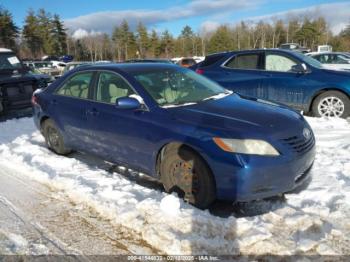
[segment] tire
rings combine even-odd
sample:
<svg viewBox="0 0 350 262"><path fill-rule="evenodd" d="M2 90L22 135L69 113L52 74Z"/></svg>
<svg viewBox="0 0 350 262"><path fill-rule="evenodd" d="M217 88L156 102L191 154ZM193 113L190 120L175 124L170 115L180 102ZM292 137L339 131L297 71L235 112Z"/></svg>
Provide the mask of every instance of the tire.
<svg viewBox="0 0 350 262"><path fill-rule="evenodd" d="M48 148L57 154L61 155L65 155L70 154L71 150L65 146L64 140L60 132L55 123L50 119L46 119L42 125L43 134L45 139L46 144Z"/></svg>
<svg viewBox="0 0 350 262"><path fill-rule="evenodd" d="M350 115L350 100L345 94L338 91L327 91L317 96L312 105L312 112L314 116L319 117L338 117L345 118Z"/></svg>
<svg viewBox="0 0 350 262"><path fill-rule="evenodd" d="M160 165L160 171L161 181L167 193L176 192L187 201L198 208L205 209L216 199L216 188L213 176L206 162L196 153L188 147L187 147L182 144L177 143L167 146L164 150Z"/></svg>

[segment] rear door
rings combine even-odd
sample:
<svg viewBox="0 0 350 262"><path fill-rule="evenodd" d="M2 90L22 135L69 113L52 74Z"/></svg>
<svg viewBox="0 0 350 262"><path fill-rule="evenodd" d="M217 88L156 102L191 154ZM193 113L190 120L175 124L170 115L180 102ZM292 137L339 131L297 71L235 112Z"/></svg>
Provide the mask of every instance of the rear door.
<svg viewBox="0 0 350 262"><path fill-rule="evenodd" d="M221 85L226 88L234 91L243 95L255 97L265 97L266 95L261 87L261 80L265 77L262 71L262 64L263 52L259 51L255 52L243 53L233 55L229 60L224 63L221 67L222 72L221 77L216 80Z"/></svg>
<svg viewBox="0 0 350 262"><path fill-rule="evenodd" d="M63 132L66 141L78 149L89 151L93 143L91 140L91 134L87 120L87 116L86 112L87 108L90 108L92 101L90 100L91 94L91 89L95 73L92 71L82 71L73 75L60 85L55 91L50 102L49 110L50 114Z"/></svg>

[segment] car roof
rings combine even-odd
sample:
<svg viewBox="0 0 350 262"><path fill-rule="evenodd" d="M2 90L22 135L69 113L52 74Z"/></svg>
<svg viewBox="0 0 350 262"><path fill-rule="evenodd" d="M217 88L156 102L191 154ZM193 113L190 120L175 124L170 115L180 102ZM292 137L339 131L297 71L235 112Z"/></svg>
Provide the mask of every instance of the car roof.
<svg viewBox="0 0 350 262"><path fill-rule="evenodd" d="M313 52L309 54L312 55L316 55L331 54L341 54L339 55L343 54L346 54L346 52Z"/></svg>
<svg viewBox="0 0 350 262"><path fill-rule="evenodd" d="M0 48L0 53L4 53L13 52L12 50L5 48Z"/></svg>
<svg viewBox="0 0 350 262"><path fill-rule="evenodd" d="M208 56L224 54L226 55L230 55L244 53L256 52L269 51L279 52L284 53L295 54L296 52L297 51L281 49L277 48L262 48L260 49L252 49L242 50L228 51L215 53L207 55Z"/></svg>
<svg viewBox="0 0 350 262"><path fill-rule="evenodd" d="M173 64L167 63L147 63L143 62L137 63L138 62L134 63L113 63L93 64L89 64L81 66L76 69L76 71L91 70L113 70L118 69L126 72L129 73L140 71L149 71L162 69L166 69L181 68L178 66Z"/></svg>

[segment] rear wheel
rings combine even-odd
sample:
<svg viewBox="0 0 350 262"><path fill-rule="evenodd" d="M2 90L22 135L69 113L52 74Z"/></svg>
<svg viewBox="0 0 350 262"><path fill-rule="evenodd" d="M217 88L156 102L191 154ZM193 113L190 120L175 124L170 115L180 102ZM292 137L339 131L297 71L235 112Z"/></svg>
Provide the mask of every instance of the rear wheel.
<svg viewBox="0 0 350 262"><path fill-rule="evenodd" d="M188 202L199 208L206 208L215 200L216 194L215 195L216 189L215 182L208 166L204 160L196 153L188 147L181 144L171 144L165 148L162 159L160 163L160 167L161 181L164 187L167 192L176 192Z"/></svg>
<svg viewBox="0 0 350 262"><path fill-rule="evenodd" d="M45 141L49 149L60 155L66 155L68 154L72 151L65 146L63 138L60 132L55 123L50 119L48 119L42 124L43 128L43 134L45 138Z"/></svg>
<svg viewBox="0 0 350 262"><path fill-rule="evenodd" d="M345 118L349 116L350 114L350 101L348 97L344 94L338 91L328 91L321 94L314 100L312 108L313 114L314 116L321 117L338 117Z"/></svg>

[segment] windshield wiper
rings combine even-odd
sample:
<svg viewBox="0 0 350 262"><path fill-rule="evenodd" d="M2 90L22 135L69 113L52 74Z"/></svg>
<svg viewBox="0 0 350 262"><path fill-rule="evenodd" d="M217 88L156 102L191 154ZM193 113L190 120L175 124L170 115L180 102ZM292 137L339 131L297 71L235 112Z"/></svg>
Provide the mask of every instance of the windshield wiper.
<svg viewBox="0 0 350 262"><path fill-rule="evenodd" d="M232 94L234 92L230 91L227 90L227 91L211 96L203 99L200 101L215 100L226 97L227 96Z"/></svg>
<svg viewBox="0 0 350 262"><path fill-rule="evenodd" d="M180 106L184 106L196 104L199 102L195 101L187 101L189 102L184 102L178 103L180 102L176 103L172 103L166 104L161 107L165 108L176 107Z"/></svg>

